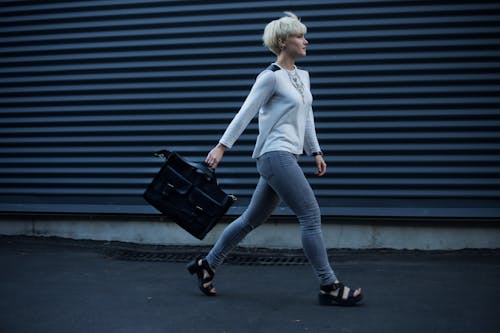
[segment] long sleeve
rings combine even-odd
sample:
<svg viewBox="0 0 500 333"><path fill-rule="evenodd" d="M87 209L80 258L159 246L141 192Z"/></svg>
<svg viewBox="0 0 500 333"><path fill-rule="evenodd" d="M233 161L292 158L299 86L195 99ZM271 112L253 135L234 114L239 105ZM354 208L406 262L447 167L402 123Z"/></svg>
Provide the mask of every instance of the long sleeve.
<svg viewBox="0 0 500 333"><path fill-rule="evenodd" d="M317 137L314 120L312 108L309 108L308 111L305 128L304 146L304 150L307 155L311 155L313 152L317 152L321 151L321 149Z"/></svg>
<svg viewBox="0 0 500 333"><path fill-rule="evenodd" d="M304 150L307 155L310 155L315 152L320 152L321 150L317 137L313 113L312 104L307 110L306 120L305 127L304 146ZM311 81L308 79L309 83Z"/></svg>
<svg viewBox="0 0 500 333"><path fill-rule="evenodd" d="M221 143L226 147L231 148L263 105L267 102L274 92L275 86L275 80L274 71L266 70L259 74L250 92L242 106L229 125L219 141Z"/></svg>

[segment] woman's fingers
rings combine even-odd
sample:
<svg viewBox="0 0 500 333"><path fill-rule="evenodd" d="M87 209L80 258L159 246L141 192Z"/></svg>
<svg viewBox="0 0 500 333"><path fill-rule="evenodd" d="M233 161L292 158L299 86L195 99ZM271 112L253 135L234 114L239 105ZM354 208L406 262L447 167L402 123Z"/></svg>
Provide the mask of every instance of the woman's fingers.
<svg viewBox="0 0 500 333"><path fill-rule="evenodd" d="M318 176L323 176L326 172L326 168L327 166L322 156L318 155L317 157L316 155L317 173Z"/></svg>
<svg viewBox="0 0 500 333"><path fill-rule="evenodd" d="M221 160L224 153L224 149L220 146L218 145L209 152L205 160L205 163L210 167L215 169L217 167Z"/></svg>

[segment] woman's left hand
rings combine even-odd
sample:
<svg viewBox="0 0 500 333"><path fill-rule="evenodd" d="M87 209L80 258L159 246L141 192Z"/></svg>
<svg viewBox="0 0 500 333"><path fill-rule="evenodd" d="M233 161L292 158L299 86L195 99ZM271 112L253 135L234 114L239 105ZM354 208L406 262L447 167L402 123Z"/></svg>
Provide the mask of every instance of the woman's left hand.
<svg viewBox="0 0 500 333"><path fill-rule="evenodd" d="M317 167L317 171L316 175L319 176L323 176L326 172L326 168L327 166L324 160L322 155L316 155L315 158L316 163Z"/></svg>

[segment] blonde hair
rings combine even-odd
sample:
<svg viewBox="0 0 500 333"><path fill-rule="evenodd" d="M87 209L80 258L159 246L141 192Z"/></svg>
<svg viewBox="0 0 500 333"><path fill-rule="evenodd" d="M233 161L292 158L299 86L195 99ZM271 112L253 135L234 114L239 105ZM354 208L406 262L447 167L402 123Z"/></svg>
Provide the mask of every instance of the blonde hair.
<svg viewBox="0 0 500 333"><path fill-rule="evenodd" d="M299 35L306 34L307 30L306 26L302 23L301 23L299 18L294 14L290 12L283 12L286 16L279 18L281 19L274 20L267 24L262 37L264 45L275 54L279 55L281 51L280 40L285 41L289 36L294 35Z"/></svg>

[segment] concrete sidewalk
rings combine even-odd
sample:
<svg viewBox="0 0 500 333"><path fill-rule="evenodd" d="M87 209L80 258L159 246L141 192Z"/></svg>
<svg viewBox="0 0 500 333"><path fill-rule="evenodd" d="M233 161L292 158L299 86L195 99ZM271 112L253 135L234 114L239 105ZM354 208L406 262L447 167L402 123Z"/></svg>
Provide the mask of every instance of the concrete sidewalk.
<svg viewBox="0 0 500 333"><path fill-rule="evenodd" d="M339 332L498 332L500 328L500 251L418 252L351 252L341 251L331 258L337 275L349 285L363 287L365 298L364 305L350 308L318 306L316 297L318 286L309 265L277 266L257 266L225 265L217 272L216 285L219 293L217 297L203 297L196 287L195 279L188 274L183 263L114 260L104 254L104 244L72 241L62 242L49 239L0 237L0 333L43 332L57 333L120 332L146 333L151 332Z"/></svg>

